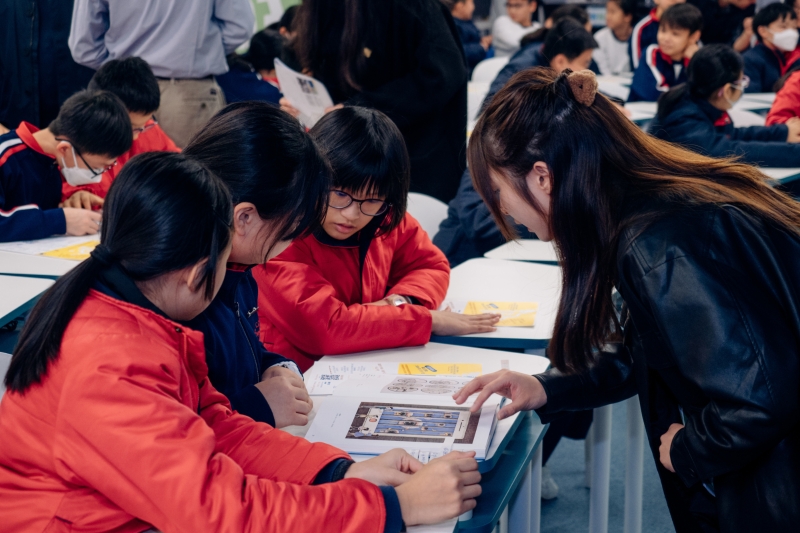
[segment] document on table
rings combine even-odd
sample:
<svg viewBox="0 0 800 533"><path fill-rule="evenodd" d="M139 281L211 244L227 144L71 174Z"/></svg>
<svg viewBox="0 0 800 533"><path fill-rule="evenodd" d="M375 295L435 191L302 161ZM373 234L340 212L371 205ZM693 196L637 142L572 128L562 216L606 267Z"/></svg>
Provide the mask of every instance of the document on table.
<svg viewBox="0 0 800 533"><path fill-rule="evenodd" d="M275 59L275 69L282 93L301 114L299 119L306 127L311 128L324 114L326 109L334 105L332 100L325 86L320 81L291 69L279 59Z"/></svg>
<svg viewBox="0 0 800 533"><path fill-rule="evenodd" d="M92 250L99 241L99 235L93 235L89 236L67 236L53 237L42 239L26 241L19 241L0 243L0 250L31 255L52 255L47 252L53 252L77 246L87 246L92 245ZM63 257L56 254L55 257Z"/></svg>
<svg viewBox="0 0 800 533"><path fill-rule="evenodd" d="M502 397L493 394L477 413L470 413L469 408L477 395L473 395L463 406L456 405L451 395L469 380L463 378L386 376L381 379L349 379L346 387L340 387L322 405L306 435L310 442L325 442L353 454L377 455L397 447L417 452L436 453L445 450L476 451L476 459L485 459L497 422L496 414L502 402Z"/></svg>
<svg viewBox="0 0 800 533"><path fill-rule="evenodd" d="M533 327L539 306L538 302L515 302L471 301L464 302L460 301L447 301L442 305L442 309L449 307L451 311L471 315L476 315L486 313L499 313L501 317L500 321L495 325L503 327Z"/></svg>

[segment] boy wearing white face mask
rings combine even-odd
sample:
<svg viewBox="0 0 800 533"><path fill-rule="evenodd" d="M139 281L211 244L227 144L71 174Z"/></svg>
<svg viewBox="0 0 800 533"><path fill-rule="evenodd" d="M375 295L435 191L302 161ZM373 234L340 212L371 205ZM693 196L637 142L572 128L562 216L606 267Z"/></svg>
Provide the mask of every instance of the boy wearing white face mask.
<svg viewBox="0 0 800 533"><path fill-rule="evenodd" d="M126 110L120 99L108 92L80 91L65 101L57 117L47 128L40 130L25 121L16 129L0 136L0 242L37 239L57 234L80 235L95 234L99 231L101 215L94 211L72 208L59 208L63 178L72 185L99 182L105 169L115 163L116 157L128 150L132 142L131 124Z"/></svg>
<svg viewBox="0 0 800 533"><path fill-rule="evenodd" d="M755 16L752 23L753 31L757 38L758 44L743 54L744 64L744 71L751 81L747 92L755 93L760 92L773 92L775 83L779 80L786 66L787 55L797 48L798 40L797 19L794 11L790 6L779 3L773 3L760 10Z"/></svg>

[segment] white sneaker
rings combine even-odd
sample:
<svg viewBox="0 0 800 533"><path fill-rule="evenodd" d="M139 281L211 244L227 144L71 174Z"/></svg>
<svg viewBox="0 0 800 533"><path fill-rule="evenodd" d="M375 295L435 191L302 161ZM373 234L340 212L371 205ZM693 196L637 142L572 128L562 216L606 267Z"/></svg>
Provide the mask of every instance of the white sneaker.
<svg viewBox="0 0 800 533"><path fill-rule="evenodd" d="M555 498L558 496L559 488L555 482L547 466L543 466L542 470L541 491L541 496L543 500L550 500Z"/></svg>

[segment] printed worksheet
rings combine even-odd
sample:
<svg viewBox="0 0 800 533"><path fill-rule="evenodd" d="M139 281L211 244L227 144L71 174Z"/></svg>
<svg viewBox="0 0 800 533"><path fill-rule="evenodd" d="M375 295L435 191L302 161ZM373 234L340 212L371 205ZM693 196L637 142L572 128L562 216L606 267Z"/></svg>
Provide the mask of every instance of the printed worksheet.
<svg viewBox="0 0 800 533"><path fill-rule="evenodd" d="M279 59L274 59L276 73L282 93L301 114L298 120L310 129L324 114L326 109L334 105L332 100L325 86L320 81L299 72L293 70Z"/></svg>

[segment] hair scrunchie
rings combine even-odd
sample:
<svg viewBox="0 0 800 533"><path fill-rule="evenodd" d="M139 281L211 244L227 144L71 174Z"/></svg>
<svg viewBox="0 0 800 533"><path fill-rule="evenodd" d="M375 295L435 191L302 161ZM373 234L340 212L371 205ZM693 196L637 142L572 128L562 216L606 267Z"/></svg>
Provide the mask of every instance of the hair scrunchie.
<svg viewBox="0 0 800 533"><path fill-rule="evenodd" d="M116 259L112 253L104 245L100 244L90 253L90 257L105 267L109 267L114 263Z"/></svg>
<svg viewBox="0 0 800 533"><path fill-rule="evenodd" d="M578 102L588 107L593 104L598 91L598 83L594 72L590 70L582 70L569 73L567 76L567 81L574 97Z"/></svg>

